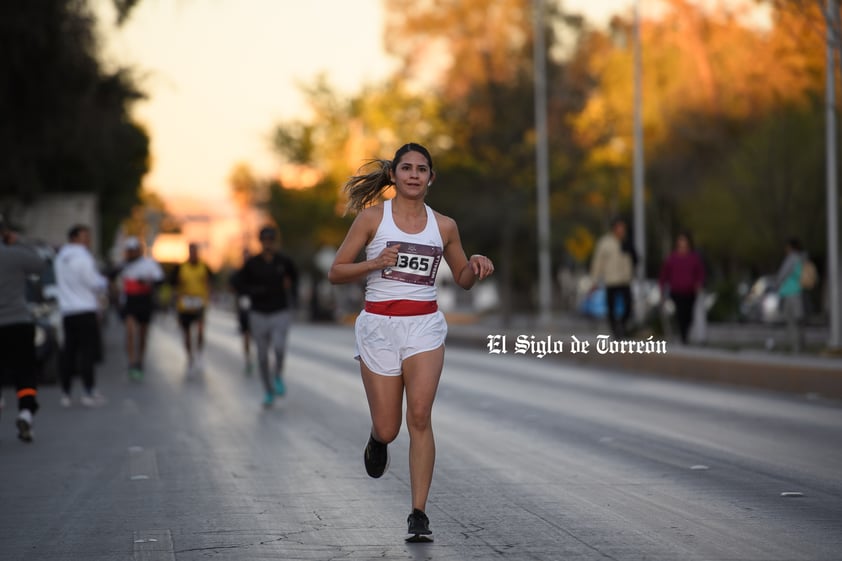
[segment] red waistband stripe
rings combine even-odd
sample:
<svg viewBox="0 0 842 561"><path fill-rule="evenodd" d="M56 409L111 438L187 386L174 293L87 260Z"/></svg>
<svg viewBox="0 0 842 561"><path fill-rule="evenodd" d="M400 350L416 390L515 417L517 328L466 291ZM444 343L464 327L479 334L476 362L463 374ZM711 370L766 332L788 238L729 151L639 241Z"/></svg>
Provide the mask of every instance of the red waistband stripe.
<svg viewBox="0 0 842 561"><path fill-rule="evenodd" d="M373 314L391 316L409 316L424 315L434 313L438 310L437 301L392 300L375 302L369 301L365 301L365 311Z"/></svg>

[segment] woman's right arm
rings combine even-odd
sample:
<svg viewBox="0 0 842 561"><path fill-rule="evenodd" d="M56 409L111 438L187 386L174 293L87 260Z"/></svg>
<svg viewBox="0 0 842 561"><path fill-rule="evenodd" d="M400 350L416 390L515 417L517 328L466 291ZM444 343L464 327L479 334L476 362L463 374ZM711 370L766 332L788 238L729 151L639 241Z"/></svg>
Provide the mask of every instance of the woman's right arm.
<svg viewBox="0 0 842 561"><path fill-rule="evenodd" d="M334 284L341 284L353 282L364 278L372 271L392 266L396 263L398 246L387 248L376 258L357 262L357 257L372 237L378 220L374 209L370 208L361 212L353 222L342 244L338 250L328 275L328 280Z"/></svg>

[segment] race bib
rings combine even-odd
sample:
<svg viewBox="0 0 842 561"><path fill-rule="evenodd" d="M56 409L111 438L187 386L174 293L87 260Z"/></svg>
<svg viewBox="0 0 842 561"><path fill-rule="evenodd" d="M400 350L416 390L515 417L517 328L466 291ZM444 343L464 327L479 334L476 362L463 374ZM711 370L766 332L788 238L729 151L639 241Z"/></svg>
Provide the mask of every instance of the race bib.
<svg viewBox="0 0 842 561"><path fill-rule="evenodd" d="M192 296L180 296L180 306L182 310L187 311L196 311L201 310L204 306L204 299L200 297Z"/></svg>
<svg viewBox="0 0 842 561"><path fill-rule="evenodd" d="M394 245L400 245L396 266L384 269L381 274L381 278L416 284L430 286L434 285L437 272L443 253L442 248L433 246L395 241L391 241L386 244L388 248Z"/></svg>

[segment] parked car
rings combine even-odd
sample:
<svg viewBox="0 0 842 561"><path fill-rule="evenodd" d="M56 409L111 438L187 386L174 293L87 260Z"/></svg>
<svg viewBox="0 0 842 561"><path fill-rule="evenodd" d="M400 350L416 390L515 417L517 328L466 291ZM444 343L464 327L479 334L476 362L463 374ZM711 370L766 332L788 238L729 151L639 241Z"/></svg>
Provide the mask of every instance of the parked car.
<svg viewBox="0 0 842 561"><path fill-rule="evenodd" d="M770 324L783 322L783 318L780 307L780 299L776 291L774 275L765 275L757 279L750 287L740 301L739 314L739 320L746 322L766 323Z"/></svg>
<svg viewBox="0 0 842 561"><path fill-rule="evenodd" d="M52 265L55 252L48 246L38 246L37 251L50 265L39 275L33 275L27 281L27 301L30 309L35 319L35 336L36 356L39 384L52 384L57 382L58 378L59 356L62 333L62 321L57 299L55 277Z"/></svg>

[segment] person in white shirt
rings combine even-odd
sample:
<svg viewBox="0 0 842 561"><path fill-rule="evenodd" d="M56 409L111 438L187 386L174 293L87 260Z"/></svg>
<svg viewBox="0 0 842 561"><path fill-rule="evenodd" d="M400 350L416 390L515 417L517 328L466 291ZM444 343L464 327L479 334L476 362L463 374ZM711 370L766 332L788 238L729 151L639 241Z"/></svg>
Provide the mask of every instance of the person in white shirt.
<svg viewBox="0 0 842 561"><path fill-rule="evenodd" d="M80 402L90 408L104 403L104 397L95 389L95 366L102 354L102 346L99 319L99 298L107 290L108 280L99 272L89 248L91 239L89 226L80 224L72 227L68 234L68 243L63 246L56 257L54 266L58 293L58 300L63 319L63 346L60 364L60 378L62 391L61 404L66 407L71 406L71 390L73 374L81 376L84 392Z"/></svg>
<svg viewBox="0 0 842 561"><path fill-rule="evenodd" d="M124 242L126 260L117 271L120 287L120 313L125 323L126 339L126 347L129 369L129 377L140 381L143 377L143 362L146 346L148 329L155 307L154 295L156 287L164 281L164 273L160 265L153 259L145 256L139 238L129 237Z"/></svg>

